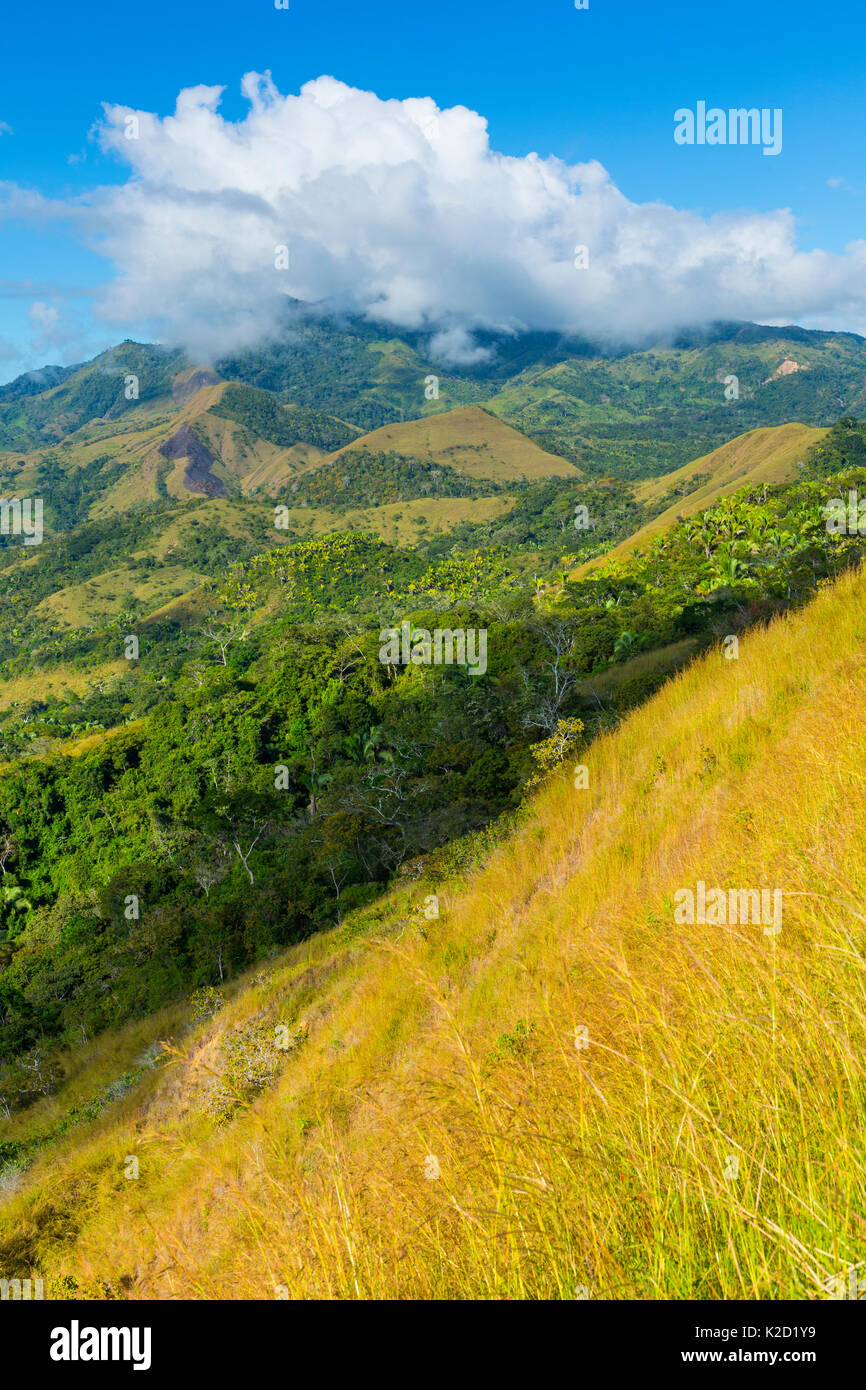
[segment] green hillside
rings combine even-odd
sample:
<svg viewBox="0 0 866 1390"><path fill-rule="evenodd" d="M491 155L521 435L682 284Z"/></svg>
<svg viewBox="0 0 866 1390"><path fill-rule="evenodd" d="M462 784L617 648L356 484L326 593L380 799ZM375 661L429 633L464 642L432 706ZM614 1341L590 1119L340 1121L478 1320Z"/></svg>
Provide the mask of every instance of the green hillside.
<svg viewBox="0 0 866 1390"><path fill-rule="evenodd" d="M296 324L288 342L221 362L222 375L268 389L283 399L329 411L367 431L398 421L481 404L529 435L541 448L598 475L640 480L674 470L731 438L755 428L797 420L817 426L828 426L840 415L866 409L866 342L855 335L726 323L637 351L603 352L589 344L546 334L527 334L517 338L481 334L478 341L491 352L488 360L467 369L432 360L423 333L389 338L372 324ZM737 377L737 399L726 398L726 377ZM434 374L439 395L428 399L426 382Z"/></svg>
<svg viewBox="0 0 866 1390"><path fill-rule="evenodd" d="M712 877L714 844L759 872L761 845L799 845L786 860L791 895L830 892L830 858L813 830L838 818L835 780L808 783L833 813L771 814L756 838L754 779L782 806L799 807L808 710L829 726L854 715L864 546L858 527L828 528L827 503L866 488L866 425L847 415L828 428L790 423L750 430L666 476L634 482L552 452L483 404L465 403L361 433L363 410L337 415L334 397L313 406L189 363L166 375L155 396L62 429L58 391L84 409L86 370L7 396L39 444L0 456L10 493L45 501L45 534L31 547L12 526L0 545L0 1260L9 1277L45 1266L52 1296L257 1292L265 1278L302 1295L352 1294L318 1163L336 1164L369 1218L354 1295L561 1295L576 1277L599 1222L620 1234L586 1274L606 1296L676 1297L777 1286L800 1297L852 1254L847 1223L831 1248L802 1201L823 1212L829 1197L793 1122L804 1097L737 1037L687 1096L704 1124L685 1160L668 1142L682 1124L683 1082L708 1040L682 1019L702 993L670 994L684 973L683 937L655 970L667 902L685 872ZM826 1052L826 1018L852 1006L851 982L837 973L821 987L797 1046L817 1080L808 1105L835 1105L834 1162L852 1202L860 1181L847 1153L846 1053ZM411 1197L425 1230L444 1222L460 1268L443 1268L437 1237L397 1273L368 1230L391 1230L376 1191L403 1193L417 1150L446 1173L445 1208ZM563 1033L587 1017L608 1049L644 1047L660 1090L642 1130L628 1069L592 1075L612 1115L588 1114L584 1075L559 1069ZM286 1234L247 1186L244 1143L261 1121L301 1177L273 1208L290 1213L301 1265L285 1266ZM203 1168L233 1166L255 1227L277 1243L265 1275L251 1271L253 1244L199 1216ZM839 925L806 907L786 955L785 1038L825 941L835 949ZM724 959L724 1004L759 1020L775 980L757 946ZM475 1058L470 1110L432 1020L452 993ZM564 1141L576 1124L582 1153L627 1174L621 1200L602 1182L588 1209ZM180 1167L140 1164L143 1186L127 1189L116 1155L147 1154L154 1133L187 1155ZM726 1142L744 1156L744 1182L735 1203L707 1172ZM513 1176L526 1170L562 1195L562 1214L517 1200ZM735 1258L708 1266L705 1251L746 1210L751 1224ZM183 1233L192 1264L161 1266L157 1258L165 1229ZM368 335L361 346L409 369L412 348ZM470 1200L486 1233L483 1252L453 1213ZM345 1095L374 1095L391 1142ZM723 1083L736 1053L748 1100L742 1111ZM527 1234L502 1254L493 1210ZM808 1261L777 1242L771 1223L795 1230ZM560 1254L536 1269L529 1254L546 1234ZM576 372L532 346L540 375ZM674 1208L682 1236L670 1251L657 1240ZM836 645L817 662L816 628L830 621ZM628 989L612 983L625 959L609 924L625 931ZM371 1189L365 1126L372 1125L379 1168ZM416 1089L420 1075L434 1078L442 1112ZM556 1162L529 1140L530 1133L554 1135ZM647 1273L640 1234L665 1256ZM590 791L588 820L564 807ZM567 942L576 921L585 944L573 958ZM525 1133L507 1119L531 1101ZM480 1133L506 1147L480 1154ZM149 1222L124 1221L127 1201Z"/></svg>
<svg viewBox="0 0 866 1390"><path fill-rule="evenodd" d="M808 606L746 637L735 664L716 646L642 708L578 753L587 780L577 784L569 741L538 764L553 771L516 821L408 863L387 894L372 904L332 895L332 926L281 951L272 936L281 895L266 893L263 853L254 862L258 915L247 924L252 966L240 974L228 949L224 890L212 880L193 924L164 907L124 926L122 894L133 886L147 903L162 886L141 867L107 879L95 915L35 908L4 978L7 1023L29 991L67 1043L34 1045L3 1079L10 1116L0 1122L0 1256L9 1277L44 1276L48 1296L123 1299L279 1298L822 1299L862 1261L863 1005L856 923L863 905L864 783L856 764L816 756L831 740L858 751L864 686L863 571L852 570ZM62 774L101 779L104 810L91 851L108 872L111 826L144 768L137 733L69 764ZM726 903L742 884L774 884L782 903L777 925L684 923L674 912L683 884L721 884ZM112 993L88 986L60 1000L57 981L75 979L76 957L94 964L111 961ZM221 698L253 739L258 719L248 681ZM352 746L370 749L370 767L396 744L379 726ZM327 787L308 782L303 795L322 798L320 839L333 845ZM153 805L153 832L168 846L176 833L164 802ZM207 987L182 997L182 970L189 950Z"/></svg>
<svg viewBox="0 0 866 1390"><path fill-rule="evenodd" d="M729 325L641 351L603 354L590 345L541 334L482 338L491 356L473 368L457 368L431 359L423 334L396 335L375 325L323 320L294 323L284 342L204 368L186 362L181 354L129 341L76 368L46 368L0 388L0 484L15 495L45 494L47 524L52 530L166 497L273 495L298 474L345 447L429 459L499 483L567 471L570 464L589 476L637 482L671 473L743 433L796 420L820 428L866 405L866 344L854 335ZM188 426L201 467L173 449L172 438Z"/></svg>
<svg viewBox="0 0 866 1390"><path fill-rule="evenodd" d="M211 408L213 413L235 421L263 439L285 449L302 442L313 445L325 452L331 452L350 442L358 434L358 430L319 412L299 406L282 407L269 392L231 382L223 391L217 404Z"/></svg>

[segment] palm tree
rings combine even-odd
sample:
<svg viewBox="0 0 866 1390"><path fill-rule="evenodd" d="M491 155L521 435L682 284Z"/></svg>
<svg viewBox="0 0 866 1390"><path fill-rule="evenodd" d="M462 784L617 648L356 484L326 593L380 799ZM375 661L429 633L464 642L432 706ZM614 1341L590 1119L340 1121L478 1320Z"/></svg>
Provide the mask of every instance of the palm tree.
<svg viewBox="0 0 866 1390"><path fill-rule="evenodd" d="M716 527L718 534L731 543L737 538L744 534L745 529L737 502L732 498L725 498L718 505L716 509Z"/></svg>
<svg viewBox="0 0 866 1390"><path fill-rule="evenodd" d="M24 897L24 890L16 884L7 883L0 892L0 902L3 908L3 915L7 918L5 926L0 925L0 964L5 965L10 962L15 946L15 939L23 925L26 915L32 908L31 902Z"/></svg>
<svg viewBox="0 0 866 1390"><path fill-rule="evenodd" d="M715 589L734 585L743 575L744 566L733 545L727 545L718 549L712 560L712 573L710 588Z"/></svg>
<svg viewBox="0 0 866 1390"><path fill-rule="evenodd" d="M689 541L700 545L703 549L707 561L711 560L713 543L717 538L717 530L705 512L695 520L691 522L687 528L686 534Z"/></svg>
<svg viewBox="0 0 866 1390"><path fill-rule="evenodd" d="M614 647L614 660L625 660L636 654L642 644L642 640L633 633L625 630L617 637Z"/></svg>
<svg viewBox="0 0 866 1390"><path fill-rule="evenodd" d="M390 750L381 746L385 743L384 726L378 725L370 728L364 738L362 746L364 761L370 763L380 759L386 762L393 762L393 755Z"/></svg>
<svg viewBox="0 0 866 1390"><path fill-rule="evenodd" d="M318 801L317 796L332 780L332 775L328 773L318 773L314 764L309 772L302 772L299 777L301 784L309 794L308 815L314 820L318 813Z"/></svg>
<svg viewBox="0 0 866 1390"><path fill-rule="evenodd" d="M746 515L743 533L746 544L752 553L760 551L766 540L770 523L768 515L758 510L752 510Z"/></svg>

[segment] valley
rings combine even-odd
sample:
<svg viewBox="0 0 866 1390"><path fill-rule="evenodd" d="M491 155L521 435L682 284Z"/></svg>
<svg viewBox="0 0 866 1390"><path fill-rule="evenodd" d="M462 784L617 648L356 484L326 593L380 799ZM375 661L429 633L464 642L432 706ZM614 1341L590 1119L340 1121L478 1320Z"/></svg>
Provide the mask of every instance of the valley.
<svg viewBox="0 0 866 1390"><path fill-rule="evenodd" d="M606 356L545 336L500 340L486 364L451 374L411 335L314 321L271 348L210 366L128 342L90 363L0 387L0 474L9 495L43 501L44 538L0 537L0 1259L9 1277L44 1279L50 1298L575 1298L814 1297L856 1254L855 1200L864 1178L851 1149L862 1080L857 957L844 958L857 901L861 784L855 759L840 778L814 752L831 729L853 739L862 669L863 536L826 523L833 500L866 489L866 425L857 419L866 347L851 335L734 326L645 352ZM753 922L680 921L675 895L692 883L780 894L784 925L771 939ZM824 1114L825 1163L797 1116ZM435 367L441 396L423 394ZM723 1176L733 1153L741 1184Z"/></svg>

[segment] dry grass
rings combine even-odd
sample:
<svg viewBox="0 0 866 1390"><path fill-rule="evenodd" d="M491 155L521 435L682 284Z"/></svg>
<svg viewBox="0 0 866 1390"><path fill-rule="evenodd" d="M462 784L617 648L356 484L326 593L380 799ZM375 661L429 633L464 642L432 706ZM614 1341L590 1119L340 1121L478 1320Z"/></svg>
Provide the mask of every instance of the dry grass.
<svg viewBox="0 0 866 1390"><path fill-rule="evenodd" d="M420 419L387 425L360 437L324 459L326 463L357 451L393 451L446 464L471 477L484 478L491 477L502 482L521 477L536 479L557 476L581 476L573 464L544 450L502 420L477 406L470 405L428 415Z"/></svg>
<svg viewBox="0 0 866 1390"><path fill-rule="evenodd" d="M595 557L578 568L574 573L581 578L610 560L620 560L638 549L645 548L653 538L672 528L679 518L694 516L746 484L777 483L792 480L797 474L797 463L805 459L809 449L827 433L826 429L795 423L779 426L758 428L736 437L720 447L668 474L645 481L635 489L638 501L650 504L658 502L672 487L697 475L708 475L707 480L688 495L680 498L603 556Z"/></svg>
<svg viewBox="0 0 866 1390"><path fill-rule="evenodd" d="M462 522L480 524L502 515L514 504L513 496L500 494L492 497L470 498L423 498L366 508L353 508L340 511L316 507L293 507L288 510L288 524L307 539L339 531L359 531L373 533L391 545L403 545L417 542L425 534L443 533Z"/></svg>
<svg viewBox="0 0 866 1390"><path fill-rule="evenodd" d="M0 711L7 709L12 703L30 700L43 700L50 697L60 697L66 689L77 695L83 695L94 680L108 681L119 678L129 669L126 661L122 658L85 670L56 663L48 670L40 670L30 674L16 676L0 681Z"/></svg>
<svg viewBox="0 0 866 1390"><path fill-rule="evenodd" d="M866 698L866 575L846 577L805 610L741 641L739 661L710 652L588 752L589 790L559 776L537 797L526 825L466 884L440 888L440 919L427 922L417 909L431 885L412 885L275 963L263 984L247 980L217 1020L193 1033L160 1081L105 1113L85 1142L71 1138L34 1168L29 1184L7 1202L0 1230L0 1265L37 1270L58 1290L67 1275L80 1291L143 1298L824 1298L827 1280L864 1261L864 904L866 900L866 766L861 712ZM215 1127L201 1104L227 1031L247 1021L299 1023L309 1032L272 1087L224 1128ZM676 926L672 894L701 880L722 887L778 887L784 891L784 929L774 938L758 927ZM130 1152L140 1156L140 1179L122 1176Z"/></svg>
<svg viewBox="0 0 866 1390"><path fill-rule="evenodd" d="M805 458L809 449L827 434L827 429L793 422L779 426L760 427L735 437L720 447L668 474L642 482L635 491L639 501L651 503L663 497L674 485L700 475L709 475L708 480L688 496L688 503L696 512L716 501L724 489L747 482L762 483L777 483L787 481L796 475L796 463Z"/></svg>

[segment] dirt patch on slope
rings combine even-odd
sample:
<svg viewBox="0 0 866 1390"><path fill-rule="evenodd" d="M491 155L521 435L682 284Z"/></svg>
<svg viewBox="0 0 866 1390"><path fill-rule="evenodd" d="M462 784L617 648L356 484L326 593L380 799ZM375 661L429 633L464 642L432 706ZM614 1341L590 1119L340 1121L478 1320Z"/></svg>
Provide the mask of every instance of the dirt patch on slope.
<svg viewBox="0 0 866 1390"><path fill-rule="evenodd" d="M224 497L228 495L224 482L212 473L212 467L217 461L210 451L196 435L189 424L184 424L160 447L159 452L168 459L187 459L183 480L184 487L190 492L203 493L209 497Z"/></svg>

